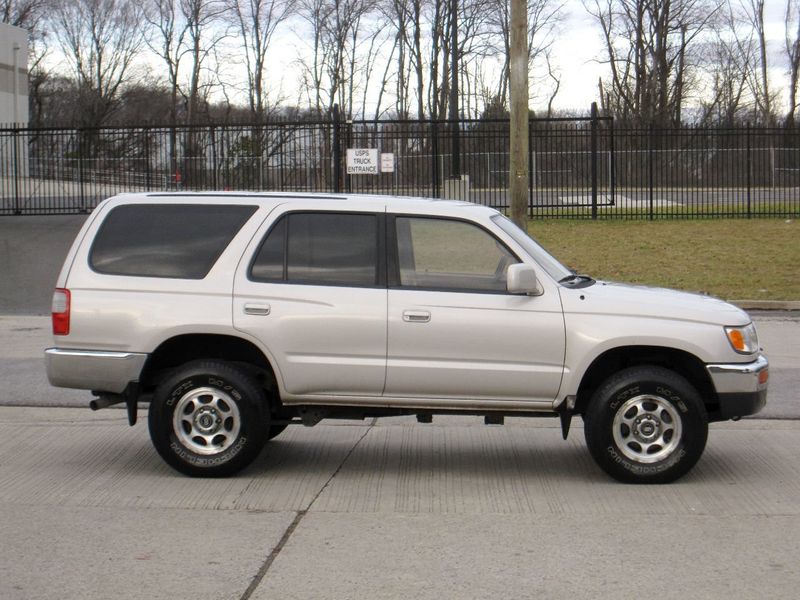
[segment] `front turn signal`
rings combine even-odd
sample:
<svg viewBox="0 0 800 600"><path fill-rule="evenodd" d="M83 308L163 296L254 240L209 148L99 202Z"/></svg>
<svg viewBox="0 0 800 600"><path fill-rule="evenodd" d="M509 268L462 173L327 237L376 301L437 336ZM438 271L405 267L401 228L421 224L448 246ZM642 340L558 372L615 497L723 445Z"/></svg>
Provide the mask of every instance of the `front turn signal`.
<svg viewBox="0 0 800 600"><path fill-rule="evenodd" d="M725 327L725 331L730 344L737 353L746 354L750 354L755 353L758 349L758 339L756 329L753 322L745 326L733 327Z"/></svg>

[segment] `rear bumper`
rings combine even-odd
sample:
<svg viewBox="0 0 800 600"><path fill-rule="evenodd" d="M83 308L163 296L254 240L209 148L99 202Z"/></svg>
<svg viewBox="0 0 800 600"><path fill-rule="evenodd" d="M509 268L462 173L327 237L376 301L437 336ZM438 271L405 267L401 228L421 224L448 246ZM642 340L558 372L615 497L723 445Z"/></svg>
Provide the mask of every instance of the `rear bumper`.
<svg viewBox="0 0 800 600"><path fill-rule="evenodd" d="M45 360L48 379L52 386L92 390L115 393L122 393L130 382L138 380L148 355L141 353L76 350L53 348L45 350Z"/></svg>
<svg viewBox="0 0 800 600"><path fill-rule="evenodd" d="M759 355L757 359L751 363L715 364L707 365L707 369L718 395L719 401L719 410L714 414L710 416L712 421L734 419L759 412L766 405L768 371L769 365L767 358L763 355Z"/></svg>

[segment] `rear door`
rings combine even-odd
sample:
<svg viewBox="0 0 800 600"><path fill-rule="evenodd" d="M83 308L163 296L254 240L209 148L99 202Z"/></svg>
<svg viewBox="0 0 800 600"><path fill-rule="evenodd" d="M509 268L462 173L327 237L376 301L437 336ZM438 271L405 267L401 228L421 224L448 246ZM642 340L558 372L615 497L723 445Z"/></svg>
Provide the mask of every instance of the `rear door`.
<svg viewBox="0 0 800 600"><path fill-rule="evenodd" d="M234 286L233 315L235 327L257 338L270 355L284 386L284 400L337 396L380 396L385 382L387 297L385 261L385 215L382 207L376 212L374 203L360 205L347 200L345 209L304 208L298 201L275 210L257 235L238 269Z"/></svg>

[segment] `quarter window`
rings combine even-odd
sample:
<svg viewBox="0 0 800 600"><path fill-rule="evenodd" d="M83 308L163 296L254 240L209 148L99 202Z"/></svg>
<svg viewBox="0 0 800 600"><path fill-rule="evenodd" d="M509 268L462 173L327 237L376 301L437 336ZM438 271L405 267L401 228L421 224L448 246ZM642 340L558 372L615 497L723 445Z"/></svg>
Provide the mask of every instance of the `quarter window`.
<svg viewBox="0 0 800 600"><path fill-rule="evenodd" d="M377 284L378 264L378 225L376 215L337 213L293 213L284 216L273 226L264 241L251 267L250 278L257 281L284 281L290 283L355 286L369 286Z"/></svg>
<svg viewBox="0 0 800 600"><path fill-rule="evenodd" d="M396 224L400 285L410 287L467 291L506 292L506 270L509 265L520 261L500 242L480 227L463 221L436 218L396 217Z"/></svg>
<svg viewBox="0 0 800 600"><path fill-rule="evenodd" d="M114 275L200 279L205 277L233 238L256 210L256 206L167 204L142 204L120 206L110 211L100 228L91 249L89 260L91 266L96 272Z"/></svg>

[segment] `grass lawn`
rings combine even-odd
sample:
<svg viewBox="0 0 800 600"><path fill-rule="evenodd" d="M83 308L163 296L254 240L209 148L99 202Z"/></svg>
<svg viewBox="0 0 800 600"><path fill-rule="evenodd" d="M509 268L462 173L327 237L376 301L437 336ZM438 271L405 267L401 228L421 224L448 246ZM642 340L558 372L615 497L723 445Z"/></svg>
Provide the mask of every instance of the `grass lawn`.
<svg viewBox="0 0 800 600"><path fill-rule="evenodd" d="M728 300L800 300L800 219L717 219L711 220L627 221L583 221L531 220L528 229L534 237L563 263L580 272L602 279L667 287L710 294Z"/></svg>

